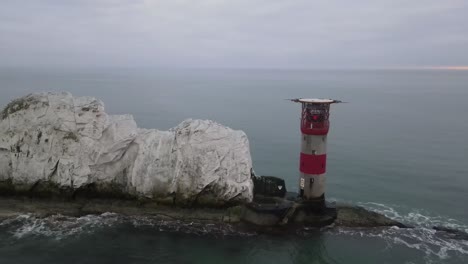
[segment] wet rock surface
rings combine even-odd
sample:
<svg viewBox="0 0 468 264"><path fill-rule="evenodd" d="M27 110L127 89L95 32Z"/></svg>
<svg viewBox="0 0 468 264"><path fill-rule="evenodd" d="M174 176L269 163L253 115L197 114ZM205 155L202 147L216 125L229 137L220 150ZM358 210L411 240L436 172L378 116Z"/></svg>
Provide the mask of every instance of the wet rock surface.
<svg viewBox="0 0 468 264"><path fill-rule="evenodd" d="M86 199L70 200L42 199L23 197L0 197L0 220L8 221L24 217L36 219L42 221L64 217L74 217L85 218L93 216L103 216L116 215L120 219L133 219L147 223L162 231L180 232L196 234L219 235L249 236L259 234L282 235L302 235L312 232L339 230L366 232L374 232L383 228L398 229L398 228L411 229L412 227L386 217L378 213L370 211L362 207L348 204L340 204L336 206L338 217L334 223L323 228L319 228L302 224L292 223L282 226L257 226L240 220L245 206L236 206L221 208L211 208L197 207L185 208L177 206L168 206L146 201L110 199ZM468 240L468 234L464 231L446 227L438 226L433 228L439 237L457 240Z"/></svg>
<svg viewBox="0 0 468 264"><path fill-rule="evenodd" d="M4 197L0 199L0 218L8 217L24 213L32 213L38 216L43 217L58 214L73 216L81 216L91 214L100 214L108 212L116 213L124 215L144 215L157 216L167 220L181 220L204 221L216 223L241 223L241 217L245 206L235 206L220 208L193 207L187 208L176 206L168 206L149 201L133 200L103 199L80 199L71 201L44 199L33 199L25 197ZM338 220L332 225L336 226L353 227L369 227L392 226L406 227L402 224L377 213L375 213L358 206L345 205L347 206L337 206L338 214Z"/></svg>
<svg viewBox="0 0 468 264"><path fill-rule="evenodd" d="M335 221L335 225L339 226L354 227L366 227L389 226L396 226L402 228L406 228L407 226L397 221L391 219L381 214L374 212L368 210L362 207L346 204L337 204L337 218Z"/></svg>

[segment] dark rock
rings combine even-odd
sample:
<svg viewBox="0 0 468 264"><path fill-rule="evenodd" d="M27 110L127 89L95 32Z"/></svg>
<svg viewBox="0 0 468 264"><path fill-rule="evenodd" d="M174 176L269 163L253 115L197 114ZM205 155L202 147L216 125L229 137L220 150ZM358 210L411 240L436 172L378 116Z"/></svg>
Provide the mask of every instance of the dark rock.
<svg viewBox="0 0 468 264"><path fill-rule="evenodd" d="M437 231L445 233L448 237L452 239L463 240L468 240L468 233L467 233L463 231L451 228L440 226L434 226L433 229Z"/></svg>
<svg viewBox="0 0 468 264"><path fill-rule="evenodd" d="M373 227L392 226L396 226L402 228L407 228L407 226L395 220L393 220L381 214L374 212L368 210L362 207L358 206L341 204L337 206L338 215L334 225L348 227Z"/></svg>
<svg viewBox="0 0 468 264"><path fill-rule="evenodd" d="M266 176L254 177L256 176L252 177L252 178L254 185L254 195L268 196L277 197L284 197L287 191L286 192L286 187L284 179L272 176Z"/></svg>

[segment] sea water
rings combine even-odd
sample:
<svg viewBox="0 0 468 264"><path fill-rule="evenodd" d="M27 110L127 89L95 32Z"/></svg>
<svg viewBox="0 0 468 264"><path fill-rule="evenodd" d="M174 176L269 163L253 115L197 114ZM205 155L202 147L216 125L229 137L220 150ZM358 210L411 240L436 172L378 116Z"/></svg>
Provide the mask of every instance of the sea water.
<svg viewBox="0 0 468 264"><path fill-rule="evenodd" d="M189 118L211 119L235 129L245 130L249 138L255 172L259 175L279 176L286 180L288 190L296 191L298 183L298 162L300 147L300 132L299 127L300 105L283 99L303 97L331 98L350 102L331 106L331 127L328 140L327 187L326 195L329 200L352 202L416 227L412 229L386 228L366 229L340 228L316 230L307 229L290 236L273 236L251 233L238 234L201 227L186 226L181 228L149 218L127 217L111 213L74 218L57 215L39 219L29 214L0 221L0 263L468 263L468 241L452 239L432 230L433 225L468 231L468 71L394 71L386 70L364 71L328 70L196 69L0 69L0 105L4 106L12 99L34 92L47 91L68 91L77 96L94 96L105 102L109 114L132 114L140 127L166 130Z"/></svg>

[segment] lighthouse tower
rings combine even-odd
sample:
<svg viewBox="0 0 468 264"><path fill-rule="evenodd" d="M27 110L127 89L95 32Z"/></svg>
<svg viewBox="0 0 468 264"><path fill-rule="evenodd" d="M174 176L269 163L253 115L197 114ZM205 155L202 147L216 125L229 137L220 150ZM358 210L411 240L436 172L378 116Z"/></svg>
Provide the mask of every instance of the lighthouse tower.
<svg viewBox="0 0 468 264"><path fill-rule="evenodd" d="M334 103L341 103L341 101L329 99L293 99L290 101L302 103L301 126L301 143L300 163L299 168L300 172L299 185L299 195L302 201L314 204L319 207L323 207L325 203L325 181L327 150L327 136L329 129L329 117L330 105Z"/></svg>

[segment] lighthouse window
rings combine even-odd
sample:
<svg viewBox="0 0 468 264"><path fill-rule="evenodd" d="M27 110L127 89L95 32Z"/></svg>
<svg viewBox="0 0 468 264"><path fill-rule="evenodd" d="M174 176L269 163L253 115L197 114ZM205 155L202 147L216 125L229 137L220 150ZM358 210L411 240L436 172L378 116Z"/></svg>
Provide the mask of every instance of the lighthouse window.
<svg viewBox="0 0 468 264"><path fill-rule="evenodd" d="M308 131L308 133L315 131L325 131L328 129L329 109L329 104L303 104L302 112L301 127L304 131Z"/></svg>
<svg viewBox="0 0 468 264"><path fill-rule="evenodd" d="M329 110L328 105L310 105L306 106L306 119L310 122L322 122L329 119L328 118Z"/></svg>
<svg viewBox="0 0 468 264"><path fill-rule="evenodd" d="M322 114L309 114L307 117L308 121L311 122L323 122L325 120L325 116Z"/></svg>

